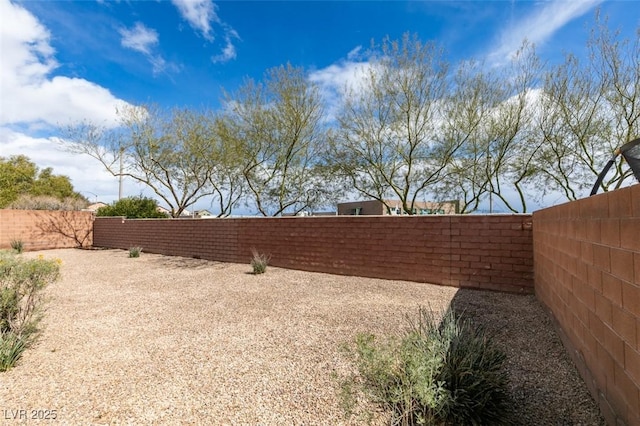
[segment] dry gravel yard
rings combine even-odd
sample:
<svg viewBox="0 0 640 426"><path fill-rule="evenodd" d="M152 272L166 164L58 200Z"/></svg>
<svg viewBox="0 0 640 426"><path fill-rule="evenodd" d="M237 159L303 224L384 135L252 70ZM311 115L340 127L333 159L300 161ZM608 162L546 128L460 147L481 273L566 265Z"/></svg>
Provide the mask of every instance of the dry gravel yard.
<svg viewBox="0 0 640 426"><path fill-rule="evenodd" d="M14 370L0 374L0 421L9 425L19 422L6 419L18 410L56 410L56 421L27 420L29 424L303 424L308 425L363 424L362 414L345 419L338 396L339 378L351 373L351 366L338 349L342 343L351 342L358 332L372 332L378 335L394 333L405 327L404 314L416 314L418 305L427 305L442 312L452 302L492 330L507 353L518 423L525 425L603 425L596 406L564 352L548 318L534 297L465 290L417 283L338 276L270 268L265 275L251 276L249 265L227 264L143 253L139 259L129 259L126 250L53 250L25 255L62 258L62 279L47 290L50 300L38 343L27 351Z"/></svg>

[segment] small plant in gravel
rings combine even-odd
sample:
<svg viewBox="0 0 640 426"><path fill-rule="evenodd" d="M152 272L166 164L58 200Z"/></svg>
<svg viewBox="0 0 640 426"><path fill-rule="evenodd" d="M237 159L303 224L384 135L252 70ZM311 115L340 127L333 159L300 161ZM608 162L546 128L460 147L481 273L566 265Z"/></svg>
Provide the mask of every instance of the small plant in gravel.
<svg viewBox="0 0 640 426"><path fill-rule="evenodd" d="M142 251L142 247L130 247L129 250L129 258L139 258Z"/></svg>
<svg viewBox="0 0 640 426"><path fill-rule="evenodd" d="M255 249L251 249L252 255L251 264L254 274L262 274L266 272L267 267L270 260L270 256L260 253Z"/></svg>
<svg viewBox="0 0 640 426"><path fill-rule="evenodd" d="M26 340L18 337L12 333L7 333L4 335L0 336L0 372L6 371L13 367L20 357L26 348L27 344Z"/></svg>
<svg viewBox="0 0 640 426"><path fill-rule="evenodd" d="M509 424L510 408L507 371L502 368L506 355L496 347L482 328L477 328L450 310L438 324L431 312L421 308L416 322L409 319L410 326L405 335L379 343L375 336L370 334L361 334L356 337L355 350L351 354L355 361L360 378L352 378L354 384L359 384L371 399L391 414L392 424L405 425L452 425Z"/></svg>
<svg viewBox="0 0 640 426"><path fill-rule="evenodd" d="M24 246L22 240L18 239L12 239L10 243L11 247L16 253L20 254L23 252Z"/></svg>
<svg viewBox="0 0 640 426"><path fill-rule="evenodd" d="M22 353L34 340L37 332L37 326L41 318L44 301L42 290L59 277L60 262L56 260L45 260L42 256L35 259L25 259L18 257L12 252L0 252L0 371L5 371L12 367L20 357Z"/></svg>

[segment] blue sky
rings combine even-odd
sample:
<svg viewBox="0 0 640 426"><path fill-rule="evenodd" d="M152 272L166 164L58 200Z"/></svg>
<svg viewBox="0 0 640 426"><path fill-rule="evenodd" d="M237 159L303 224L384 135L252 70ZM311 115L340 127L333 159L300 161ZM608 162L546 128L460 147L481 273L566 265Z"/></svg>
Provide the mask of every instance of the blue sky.
<svg viewBox="0 0 640 426"><path fill-rule="evenodd" d="M219 108L222 88L233 92L246 76L260 79L266 69L289 62L307 68L311 78L330 89L339 87L352 78L354 66L366 61L365 51L372 39L380 41L385 35L397 40L406 32L416 33L423 40L434 40L443 46L452 62L473 58L496 64L503 62L526 38L533 43L543 59L552 62L560 61L564 51L583 56L589 29L598 8L609 18L610 28L619 30L627 38L633 38L640 23L640 2L636 1L405 1L233 1L213 2L209 0L177 1L18 1L0 0L0 156L27 154L41 167L53 167L55 172L70 176L75 187L90 198L109 202L117 197L117 180L101 170L99 164L88 158L74 156L62 151L56 141L60 126L82 119L112 124L117 104L155 103L165 107ZM137 196L143 188L128 182L126 192Z"/></svg>

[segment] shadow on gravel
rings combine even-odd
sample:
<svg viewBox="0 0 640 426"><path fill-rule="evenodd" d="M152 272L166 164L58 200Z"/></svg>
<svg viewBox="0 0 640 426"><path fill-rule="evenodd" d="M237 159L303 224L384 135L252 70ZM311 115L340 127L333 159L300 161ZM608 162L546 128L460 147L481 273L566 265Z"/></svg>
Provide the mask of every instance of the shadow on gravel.
<svg viewBox="0 0 640 426"><path fill-rule="evenodd" d="M581 425L606 425L595 402L588 391L586 386L564 348L547 313L534 295L523 295L466 289L460 289L454 298L451 306L456 312L469 318L476 324L485 328L507 355L505 365L510 375L510 386L514 409L514 424L523 425L560 425L564 426Z"/></svg>
<svg viewBox="0 0 640 426"><path fill-rule="evenodd" d="M201 259L161 255L163 256L155 256L148 261L152 264L156 264L163 267L171 269L196 269L196 270L208 268L219 269L225 269L230 265L227 263ZM143 250L142 256L144 256L144 252Z"/></svg>

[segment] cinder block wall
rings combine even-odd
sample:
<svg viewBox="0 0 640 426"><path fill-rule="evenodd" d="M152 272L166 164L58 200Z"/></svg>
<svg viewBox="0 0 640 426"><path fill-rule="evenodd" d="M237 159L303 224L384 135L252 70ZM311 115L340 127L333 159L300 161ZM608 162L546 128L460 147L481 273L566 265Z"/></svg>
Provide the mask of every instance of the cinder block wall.
<svg viewBox="0 0 640 426"><path fill-rule="evenodd" d="M25 250L37 250L59 248L87 247L92 245L93 225L94 216L92 212L69 211L19 210L3 209L0 212L0 249L9 249L12 240L22 240Z"/></svg>
<svg viewBox="0 0 640 426"><path fill-rule="evenodd" d="M535 280L536 295L550 310L562 329L566 345L609 424L640 425L640 184L536 212L533 217Z"/></svg>
<svg viewBox="0 0 640 426"><path fill-rule="evenodd" d="M253 218L170 220L164 219L126 220L122 218L96 218L94 229L94 246L126 249L133 246L141 246L148 252L249 264L252 248L271 256L271 265L288 268L330 273L416 281L456 286L520 292L533 292L533 271L531 215L453 215L449 216L417 216L413 217L375 216Z"/></svg>

